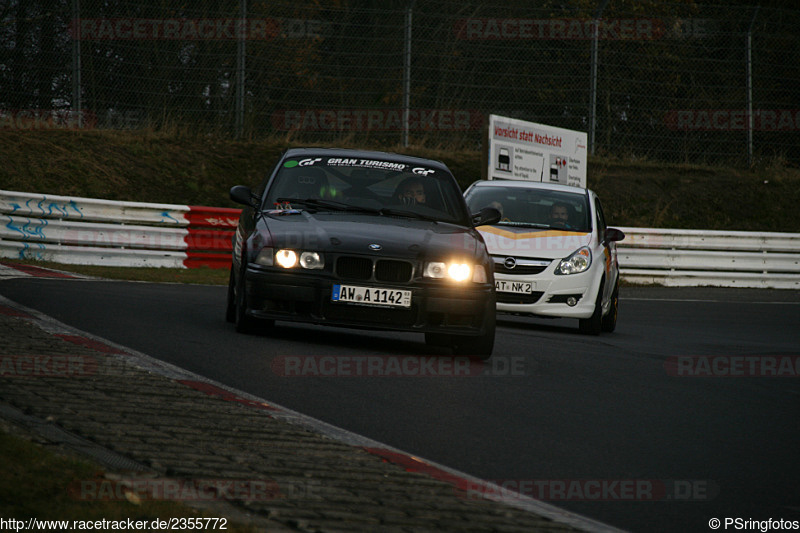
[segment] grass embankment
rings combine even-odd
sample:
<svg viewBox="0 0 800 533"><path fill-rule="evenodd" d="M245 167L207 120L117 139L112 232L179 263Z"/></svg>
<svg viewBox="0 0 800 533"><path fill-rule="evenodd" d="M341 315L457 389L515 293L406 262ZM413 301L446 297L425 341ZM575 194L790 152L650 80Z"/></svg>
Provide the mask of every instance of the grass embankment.
<svg viewBox="0 0 800 533"><path fill-rule="evenodd" d="M30 518L54 521L68 521L70 525L66 528L52 528L63 530L78 530L72 526L74 522L119 521L133 520L138 521L168 520L172 518L216 518L212 513L200 511L177 502L142 499L134 492L127 493L127 497L120 497L119 491L106 491L93 490L98 486L110 485L111 481L104 481L106 474L92 463L51 452L36 444L14 435L6 433L0 427L0 455L3 459L3 465L0 469L0 516L4 519L26 520ZM254 527L244 526L228 521L228 531L257 531Z"/></svg>
<svg viewBox="0 0 800 533"><path fill-rule="evenodd" d="M238 184L256 185L270 169L280 152L292 144L285 139L237 141L214 137L148 132L0 131L0 189L116 200L236 207L228 198L229 187ZM800 169L777 165L754 169L744 169L610 160L590 157L587 184L602 197L609 224L621 226L762 231L800 232L800 217L792 216L800 202ZM481 177L481 153L477 151L458 151L417 147L390 147L386 150L442 160L449 166L463 187Z"/></svg>

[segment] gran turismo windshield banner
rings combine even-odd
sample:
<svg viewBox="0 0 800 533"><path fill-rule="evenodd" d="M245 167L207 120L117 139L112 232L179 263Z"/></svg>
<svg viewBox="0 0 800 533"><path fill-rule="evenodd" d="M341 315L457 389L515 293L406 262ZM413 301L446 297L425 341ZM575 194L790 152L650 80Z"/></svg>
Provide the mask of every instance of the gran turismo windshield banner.
<svg viewBox="0 0 800 533"><path fill-rule="evenodd" d="M356 158L326 158L319 157L315 158L291 159L284 162L283 167L288 168L312 166L347 167L378 169L392 170L401 172L410 171L415 174L424 175L430 175L435 173L434 169L423 167L416 167L408 164L391 161Z"/></svg>

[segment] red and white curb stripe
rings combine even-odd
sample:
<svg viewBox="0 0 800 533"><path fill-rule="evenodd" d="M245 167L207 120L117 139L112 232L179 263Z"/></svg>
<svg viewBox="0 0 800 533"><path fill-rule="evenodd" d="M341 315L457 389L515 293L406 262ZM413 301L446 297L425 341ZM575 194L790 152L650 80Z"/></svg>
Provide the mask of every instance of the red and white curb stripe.
<svg viewBox="0 0 800 533"><path fill-rule="evenodd" d="M452 485L454 490L469 491L471 495L514 507L587 532L608 533L621 533L621 530L590 518L565 510L522 494L514 493L495 484L434 462L413 455L398 449L297 412L245 392L235 389L147 355L64 324L44 314L16 303L0 295L0 314L11 316L26 320L48 333L63 340L91 348L110 357L119 357L141 369L155 373L210 396L268 412L271 417L299 426L377 456L410 472L419 473Z"/></svg>
<svg viewBox="0 0 800 533"><path fill-rule="evenodd" d="M32 277L54 279L52 278L67 279L89 279L88 277L77 274L44 268L32 265L8 263L0 262L0 280L6 279L23 278L28 278Z"/></svg>

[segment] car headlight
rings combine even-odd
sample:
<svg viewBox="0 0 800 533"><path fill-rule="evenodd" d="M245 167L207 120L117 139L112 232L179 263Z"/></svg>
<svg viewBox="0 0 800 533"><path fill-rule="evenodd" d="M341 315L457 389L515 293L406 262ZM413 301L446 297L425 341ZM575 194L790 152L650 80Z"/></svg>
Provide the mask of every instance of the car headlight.
<svg viewBox="0 0 800 533"><path fill-rule="evenodd" d="M266 247L261 249L256 258L254 263L264 266L273 266L274 262L274 249L270 247Z"/></svg>
<svg viewBox="0 0 800 533"><path fill-rule="evenodd" d="M448 279L458 282L464 282L470 279L476 283L486 283L487 279L486 272L482 265L472 265L467 263L455 262L445 263L447 262L430 262L425 265L424 277L434 279Z"/></svg>
<svg viewBox="0 0 800 533"><path fill-rule="evenodd" d="M300 255L300 266L305 269L322 269L324 266L324 261L322 257L319 253L315 252L302 252Z"/></svg>
<svg viewBox="0 0 800 533"><path fill-rule="evenodd" d="M428 262L425 268L424 276L428 278L441 279L445 277L447 272L447 265L442 262Z"/></svg>
<svg viewBox="0 0 800 533"><path fill-rule="evenodd" d="M456 281L461 282L465 281L470 278L471 273L471 269L469 265L464 263L450 263L447 268L448 277Z"/></svg>
<svg viewBox="0 0 800 533"><path fill-rule="evenodd" d="M555 271L555 275L567 275L579 273L586 271L591 266L592 258L591 250L587 247L582 247L566 258L561 260Z"/></svg>
<svg viewBox="0 0 800 533"><path fill-rule="evenodd" d="M284 249L280 249L275 254L275 260L280 267L287 268L292 268L296 266L298 262L298 257L295 251Z"/></svg>
<svg viewBox="0 0 800 533"><path fill-rule="evenodd" d="M488 278L485 269L483 265L475 265L473 270L472 281L475 283L488 283Z"/></svg>
<svg viewBox="0 0 800 533"><path fill-rule="evenodd" d="M263 248L259 253L255 261L258 264L264 266L272 266L276 264L284 268L289 269L294 268L298 266L304 269L320 269L324 268L324 260L321 254L317 252L310 252L306 251L300 252L288 249L281 249L276 251L272 248Z"/></svg>

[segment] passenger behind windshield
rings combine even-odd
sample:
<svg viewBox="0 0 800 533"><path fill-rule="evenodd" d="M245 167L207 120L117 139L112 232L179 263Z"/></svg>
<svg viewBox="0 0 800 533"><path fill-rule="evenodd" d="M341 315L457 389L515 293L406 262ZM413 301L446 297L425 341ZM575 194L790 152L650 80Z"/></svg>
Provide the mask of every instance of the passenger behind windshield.
<svg viewBox="0 0 800 533"><path fill-rule="evenodd" d="M315 167L298 167L281 173L279 177L282 178L272 187L277 193L273 196L276 203L278 198L311 199L329 199L338 195L338 191L331 187L326 174L321 168Z"/></svg>

